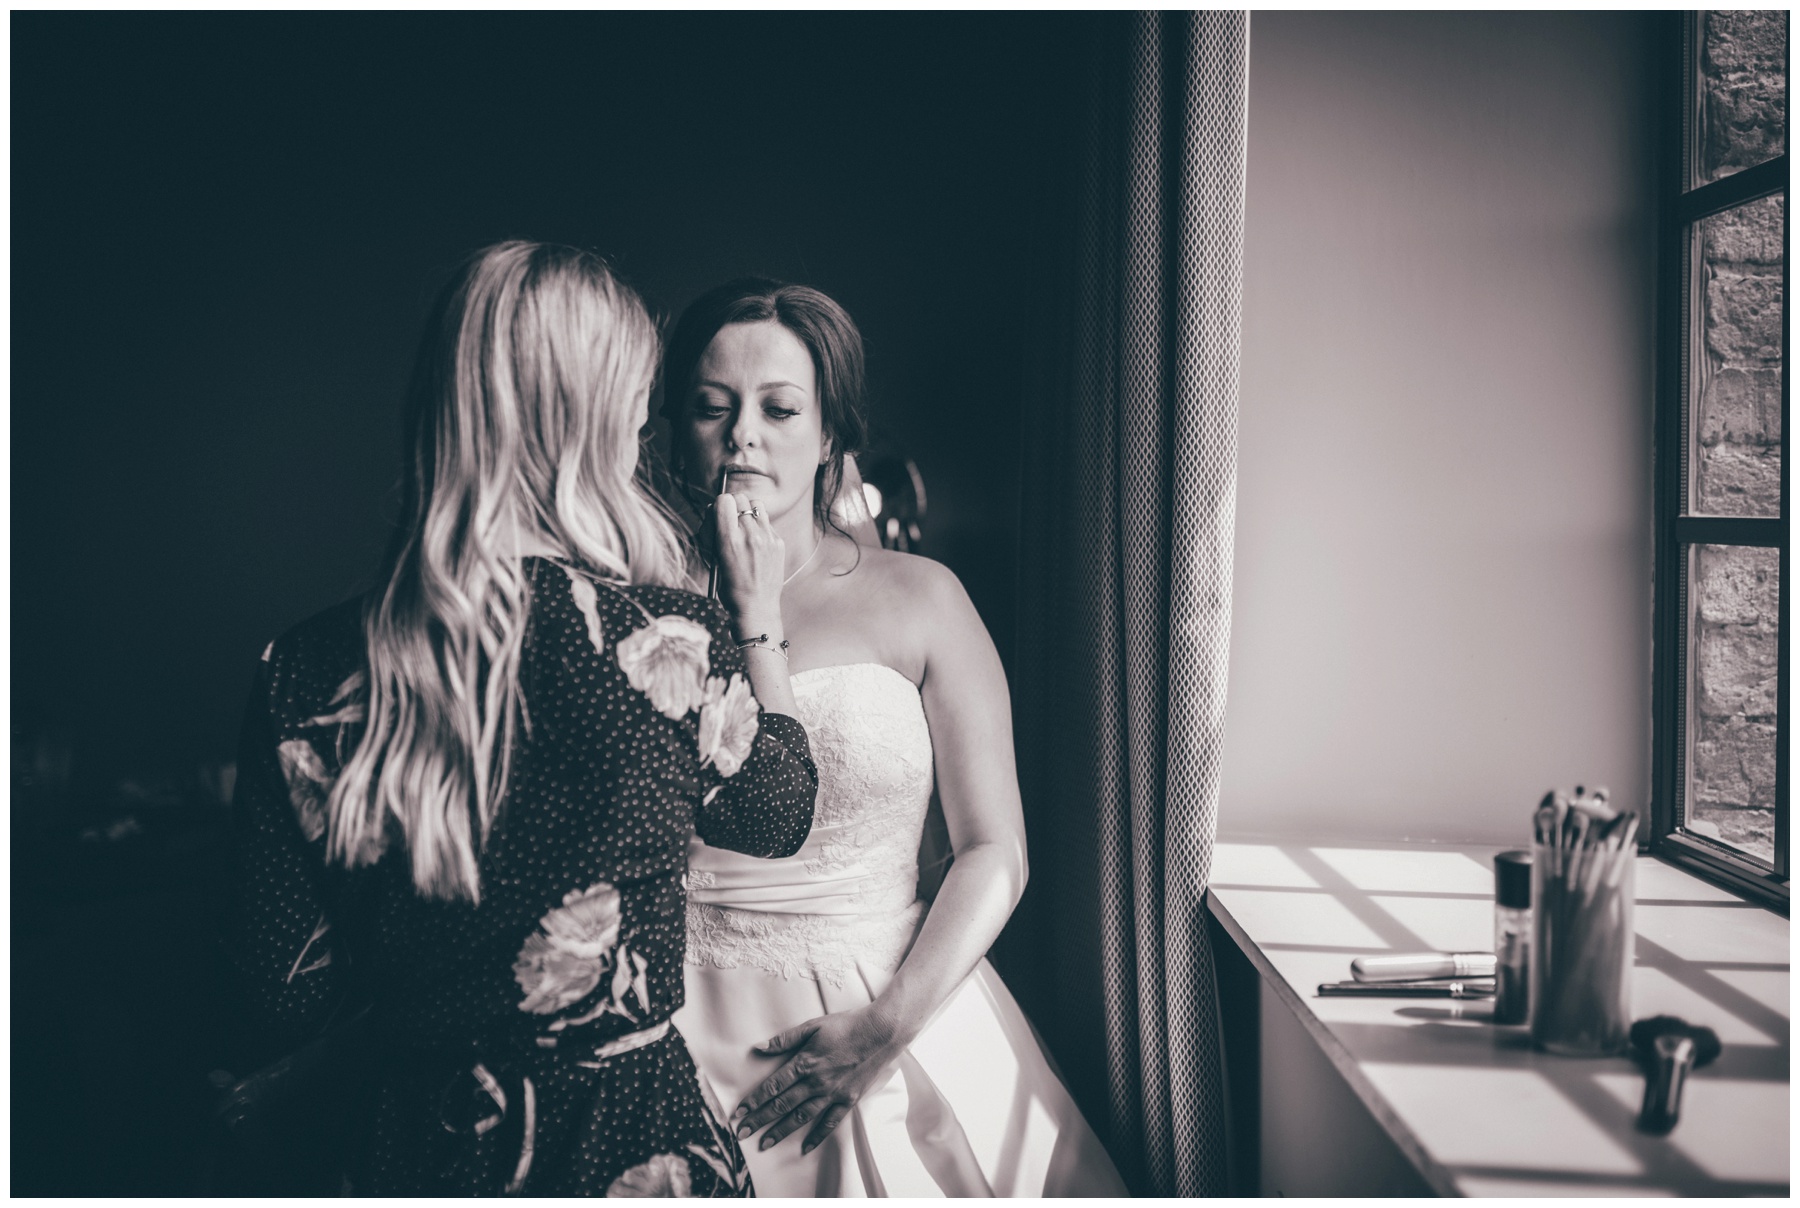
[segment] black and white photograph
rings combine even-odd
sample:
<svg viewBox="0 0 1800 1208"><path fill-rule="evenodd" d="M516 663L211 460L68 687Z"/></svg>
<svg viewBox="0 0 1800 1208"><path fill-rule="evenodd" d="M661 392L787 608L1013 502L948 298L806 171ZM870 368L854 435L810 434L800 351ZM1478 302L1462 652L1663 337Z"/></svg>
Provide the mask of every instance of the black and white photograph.
<svg viewBox="0 0 1800 1208"><path fill-rule="evenodd" d="M11 13L10 1179L14 1197L1788 1197L1791 1192L1787 9L14 10Z"/></svg>

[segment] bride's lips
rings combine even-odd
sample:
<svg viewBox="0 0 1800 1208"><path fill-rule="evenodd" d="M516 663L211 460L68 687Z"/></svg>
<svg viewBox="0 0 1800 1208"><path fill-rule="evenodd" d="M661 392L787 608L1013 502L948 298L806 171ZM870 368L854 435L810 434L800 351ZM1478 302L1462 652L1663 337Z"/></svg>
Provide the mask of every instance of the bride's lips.
<svg viewBox="0 0 1800 1208"><path fill-rule="evenodd" d="M736 477L753 475L767 477L769 476L763 471L750 467L733 464L729 464L721 467L719 473L723 475Z"/></svg>

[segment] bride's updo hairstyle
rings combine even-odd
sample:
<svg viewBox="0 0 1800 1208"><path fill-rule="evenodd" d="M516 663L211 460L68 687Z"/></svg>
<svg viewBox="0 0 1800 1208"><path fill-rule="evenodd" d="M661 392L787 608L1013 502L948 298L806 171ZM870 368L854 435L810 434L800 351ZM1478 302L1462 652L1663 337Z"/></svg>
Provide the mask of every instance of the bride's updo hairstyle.
<svg viewBox="0 0 1800 1208"><path fill-rule="evenodd" d="M685 573L683 545L672 517L636 478L638 430L657 366L657 331L640 299L591 252L535 243L507 242L483 250L466 262L436 301L417 358L407 403L402 517L387 559L385 586L371 595L363 620L368 674L345 685L334 704L343 720L366 719L362 737L332 789L327 806L327 858L351 868L376 862L393 836L404 838L416 889L426 898L480 901L479 858L504 797L514 733L522 718L518 673L529 608L523 541L616 582L679 584Z"/></svg>
<svg viewBox="0 0 1800 1208"><path fill-rule="evenodd" d="M744 277L714 288L687 306L669 337L663 368L663 401L660 413L670 424L673 467L677 480L691 490L699 485L687 483L687 417L697 365L714 337L723 328L734 324L776 322L795 335L810 352L815 371L822 430L830 453L815 475L814 516L821 529L833 523L831 510L842 487L844 459L861 451L866 441L864 348L860 332L846 311L830 297L814 288L758 277ZM701 491L710 495L710 484Z"/></svg>

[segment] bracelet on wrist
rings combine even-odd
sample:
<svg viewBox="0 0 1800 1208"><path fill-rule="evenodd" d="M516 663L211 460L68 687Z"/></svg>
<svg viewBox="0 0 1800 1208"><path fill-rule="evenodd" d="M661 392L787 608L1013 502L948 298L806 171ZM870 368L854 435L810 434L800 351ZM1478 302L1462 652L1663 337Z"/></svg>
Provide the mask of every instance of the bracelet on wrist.
<svg viewBox="0 0 1800 1208"><path fill-rule="evenodd" d="M742 650L758 649L778 654L785 660L789 658L788 653L789 642L784 639L777 644L772 642L769 634L765 632L754 637L738 640L738 647Z"/></svg>

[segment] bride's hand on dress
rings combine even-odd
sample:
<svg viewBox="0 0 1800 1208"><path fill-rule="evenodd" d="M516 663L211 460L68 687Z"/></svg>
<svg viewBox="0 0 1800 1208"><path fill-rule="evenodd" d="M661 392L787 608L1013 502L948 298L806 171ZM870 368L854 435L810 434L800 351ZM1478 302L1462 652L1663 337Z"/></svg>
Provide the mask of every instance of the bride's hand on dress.
<svg viewBox="0 0 1800 1208"><path fill-rule="evenodd" d="M746 1138L768 1125L758 1147L765 1151L799 1128L813 1124L800 1148L803 1155L821 1143L869 1089L882 1081L906 1046L897 1039L892 1023L870 1006L815 1018L775 1036L753 1051L766 1056L789 1054L788 1060L739 1104L738 1137Z"/></svg>

